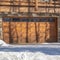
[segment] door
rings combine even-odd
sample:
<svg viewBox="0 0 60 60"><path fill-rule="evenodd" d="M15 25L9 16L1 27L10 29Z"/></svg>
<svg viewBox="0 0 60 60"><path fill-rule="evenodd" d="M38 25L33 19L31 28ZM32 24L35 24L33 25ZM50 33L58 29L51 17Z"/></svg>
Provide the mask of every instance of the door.
<svg viewBox="0 0 60 60"><path fill-rule="evenodd" d="M22 18L18 17L20 18L16 17L18 18L12 17L4 17L3 22L3 39L6 43L19 44L30 43L34 44L32 43L46 43L44 42L48 43L53 42L57 42L57 18L55 17L37 17L31 18L33 17L29 18L25 18L27 17Z"/></svg>

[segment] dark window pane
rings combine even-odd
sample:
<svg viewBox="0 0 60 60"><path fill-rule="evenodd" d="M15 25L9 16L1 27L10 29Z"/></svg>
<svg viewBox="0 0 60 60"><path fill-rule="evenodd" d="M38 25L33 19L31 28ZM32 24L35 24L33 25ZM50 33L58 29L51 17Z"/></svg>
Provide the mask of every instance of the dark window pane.
<svg viewBox="0 0 60 60"><path fill-rule="evenodd" d="M13 18L12 21L15 22L19 22L20 20L20 18Z"/></svg>
<svg viewBox="0 0 60 60"><path fill-rule="evenodd" d="M55 20L55 18L48 18L48 22L54 22Z"/></svg>
<svg viewBox="0 0 60 60"><path fill-rule="evenodd" d="M11 20L11 18L3 18L3 21L6 22L10 22Z"/></svg>

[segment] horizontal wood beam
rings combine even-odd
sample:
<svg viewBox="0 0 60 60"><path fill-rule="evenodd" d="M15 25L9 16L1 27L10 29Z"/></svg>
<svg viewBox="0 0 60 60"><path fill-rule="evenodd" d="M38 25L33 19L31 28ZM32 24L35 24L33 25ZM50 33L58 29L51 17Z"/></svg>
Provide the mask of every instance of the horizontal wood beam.
<svg viewBox="0 0 60 60"><path fill-rule="evenodd" d="M18 1L0 1L0 3L4 4L3 3L9 4L7 3L16 3L14 2L19 3L19 2L22 3L28 4L28 2L24 2L20 1L22 2ZM29 3L32 4L38 3L38 5L41 4L46 4L46 2L40 2L36 1L38 2L32 2ZM47 2L47 4L53 4L60 5L60 2L55 2L57 3L51 2Z"/></svg>
<svg viewBox="0 0 60 60"><path fill-rule="evenodd" d="M26 5L25 5L0 5L0 7L4 6L5 7L36 7L31 5L30 6ZM54 6L37 6L40 8L54 8ZM55 8L60 8L60 6L55 6Z"/></svg>

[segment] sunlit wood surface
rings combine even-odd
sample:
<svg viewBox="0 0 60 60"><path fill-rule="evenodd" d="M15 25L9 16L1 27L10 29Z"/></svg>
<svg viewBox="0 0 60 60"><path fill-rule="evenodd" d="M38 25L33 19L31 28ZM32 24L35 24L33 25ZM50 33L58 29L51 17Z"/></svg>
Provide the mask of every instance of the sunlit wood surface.
<svg viewBox="0 0 60 60"><path fill-rule="evenodd" d="M7 42L7 43L21 44L21 43L43 43L43 42L57 42L57 20L55 20L55 22L28 22L28 25L27 25L27 22L3 22L3 38L5 42ZM27 39L28 38L28 42L26 42ZM27 26L29 26L27 27Z"/></svg>
<svg viewBox="0 0 60 60"><path fill-rule="evenodd" d="M29 12L28 9L30 9L30 12L38 12L38 13L42 12L47 13L45 12L52 13L60 13L60 0L55 1L55 2L51 0L49 2L45 1L45 2L38 0L30 0L30 3L29 0L0 0L0 12Z"/></svg>

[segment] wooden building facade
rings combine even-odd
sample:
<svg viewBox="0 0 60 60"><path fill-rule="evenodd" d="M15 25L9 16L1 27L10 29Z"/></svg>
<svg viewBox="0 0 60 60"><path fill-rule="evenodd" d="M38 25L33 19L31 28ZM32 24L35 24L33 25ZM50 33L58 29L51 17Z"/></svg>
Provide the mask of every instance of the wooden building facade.
<svg viewBox="0 0 60 60"><path fill-rule="evenodd" d="M0 14L2 17L2 33L3 39L6 43L15 44L31 43L46 43L44 42L49 43L58 42L60 35L59 37L60 33L59 35L60 29L59 31L60 27L59 23L60 17L59 19L60 13L60 0L0 0Z"/></svg>
<svg viewBox="0 0 60 60"><path fill-rule="evenodd" d="M41 13L39 14L44 13L60 13L60 0L0 0L0 12L4 13L8 13L6 12L11 13L11 12L14 13L12 12L25 13L29 13L27 12L34 13Z"/></svg>

